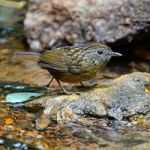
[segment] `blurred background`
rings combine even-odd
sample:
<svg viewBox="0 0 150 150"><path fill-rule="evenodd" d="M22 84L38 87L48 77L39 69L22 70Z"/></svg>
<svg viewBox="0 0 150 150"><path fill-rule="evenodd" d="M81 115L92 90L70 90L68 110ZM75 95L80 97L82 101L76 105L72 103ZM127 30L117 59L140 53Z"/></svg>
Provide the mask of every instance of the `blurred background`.
<svg viewBox="0 0 150 150"><path fill-rule="evenodd" d="M1 55L0 56L1 63L13 55L14 51L34 51L41 52L46 49L51 50L58 47L69 45L83 45L84 43L103 42L110 46L113 50L122 53L124 57L112 59L103 72L112 78L118 75L135 71L150 72L150 46L149 42L150 36L150 20L149 11L150 2L147 0L140 1L136 0L129 1L125 0L120 1L114 0L101 1L97 0L83 0L79 1L73 0L45 0L41 1L39 0L19 1L0 0L0 51ZM5 78L4 72L0 74L0 79ZM31 64L27 65L31 68ZM12 59L8 59L9 62Z"/></svg>
<svg viewBox="0 0 150 150"><path fill-rule="evenodd" d="M85 43L90 43L101 42L105 43L111 47L113 51L120 52L124 56L119 58L113 58L97 78L100 79L113 79L119 77L120 75L138 71L150 73L150 1L148 0L95 0L42 0L0 0L0 100L3 100L10 91L4 92L3 88L14 90L21 86L17 82L33 85L40 86L46 85L50 81L50 76L47 71L40 68L37 63L31 60L19 60L14 57L14 53L17 51L27 51L42 52L46 50L52 50L58 47L70 45L82 45ZM109 145L106 141L105 144L100 145L91 143L90 145L88 139L93 138L89 132L86 139L82 141L81 140L72 138L70 127L64 128L53 125L47 133L47 131L43 133L32 129L33 129L33 123L30 123L34 115L33 110L29 109L25 111L23 109L19 110L11 106L0 104L0 110L1 114L0 119L0 138L3 139L3 146L11 148L18 142L19 138L29 144L20 143L20 149L33 148L32 144L44 149L48 149L54 146L59 149L62 149L61 145L65 144L67 145L76 143L75 149L82 145L84 149L89 144L89 150L101 147L105 149L105 146ZM128 139L129 135L127 134L125 138L120 133L125 132L121 130L117 135L114 129L107 128L107 130L103 130L99 127L101 135L109 142L113 139L117 144L119 139L124 145L119 146L119 149L125 146L130 146L135 144L144 143L143 139L146 134L148 138L150 132L146 132L147 129L141 130L142 136L133 142L132 135L130 135L131 139ZM24 89L33 90L26 85L22 85ZM95 123L96 125L105 124L105 121L101 122ZM114 149L116 148L113 142L110 149ZM51 87L55 87L58 85L54 82ZM92 130L94 128L97 134L97 128L92 126ZM83 130L81 137L86 134ZM80 128L76 126L75 129ZM10 136L12 140L10 143ZM17 133L11 133L15 131Z"/></svg>

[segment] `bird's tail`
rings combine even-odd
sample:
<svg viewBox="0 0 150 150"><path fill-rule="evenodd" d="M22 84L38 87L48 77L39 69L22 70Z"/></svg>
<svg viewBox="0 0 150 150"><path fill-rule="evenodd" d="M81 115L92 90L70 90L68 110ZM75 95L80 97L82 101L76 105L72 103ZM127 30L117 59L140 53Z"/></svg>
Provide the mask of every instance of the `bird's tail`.
<svg viewBox="0 0 150 150"><path fill-rule="evenodd" d="M32 52L15 52L14 58L17 59L27 59L31 60L38 61L40 57L40 53Z"/></svg>

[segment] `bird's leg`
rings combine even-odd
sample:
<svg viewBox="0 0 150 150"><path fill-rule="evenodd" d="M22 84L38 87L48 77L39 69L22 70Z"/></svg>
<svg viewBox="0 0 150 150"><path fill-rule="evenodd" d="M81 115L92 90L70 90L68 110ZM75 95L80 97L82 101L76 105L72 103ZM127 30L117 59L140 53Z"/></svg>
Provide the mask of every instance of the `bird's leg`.
<svg viewBox="0 0 150 150"><path fill-rule="evenodd" d="M84 87L85 87L84 83L82 82L80 82L81 86Z"/></svg>
<svg viewBox="0 0 150 150"><path fill-rule="evenodd" d="M45 87L49 87L50 85L54 79L54 77L52 77L49 83L44 86Z"/></svg>
<svg viewBox="0 0 150 150"><path fill-rule="evenodd" d="M72 93L70 92L69 92L61 85L60 81L53 77L52 77L49 83L43 87L47 87L45 88L49 87L53 80L55 79L65 94L69 95L70 94Z"/></svg>
<svg viewBox="0 0 150 150"><path fill-rule="evenodd" d="M60 81L56 79L55 79L65 94L70 95L72 93L68 91L62 86Z"/></svg>

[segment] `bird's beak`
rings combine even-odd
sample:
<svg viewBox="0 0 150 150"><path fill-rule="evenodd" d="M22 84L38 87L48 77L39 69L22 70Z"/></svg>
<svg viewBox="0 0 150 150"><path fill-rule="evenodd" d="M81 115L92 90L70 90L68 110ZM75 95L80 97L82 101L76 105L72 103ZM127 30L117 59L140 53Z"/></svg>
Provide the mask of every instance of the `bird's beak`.
<svg viewBox="0 0 150 150"><path fill-rule="evenodd" d="M113 57L124 56L122 54L115 52L111 52L111 56Z"/></svg>

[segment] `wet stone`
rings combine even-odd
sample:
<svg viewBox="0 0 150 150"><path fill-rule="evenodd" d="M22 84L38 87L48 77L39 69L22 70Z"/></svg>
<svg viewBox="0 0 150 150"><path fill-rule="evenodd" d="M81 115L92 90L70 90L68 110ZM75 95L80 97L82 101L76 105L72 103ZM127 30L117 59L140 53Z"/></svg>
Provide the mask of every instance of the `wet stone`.
<svg viewBox="0 0 150 150"><path fill-rule="evenodd" d="M128 121L133 122L129 118L135 115L141 114L148 115L149 113L150 107L150 93L146 88L150 83L150 74L146 73L135 72L130 74L124 75L112 81L96 87L95 88L88 91L81 92L81 95L76 95L74 94L69 96L65 95L61 96L47 97L47 101L45 104L45 110L44 110L42 115L45 115L45 117L51 119L55 120L60 123L69 122L73 122L79 119L80 117L85 116L106 117L112 119L120 121ZM38 121L39 123L40 121L40 117Z"/></svg>

